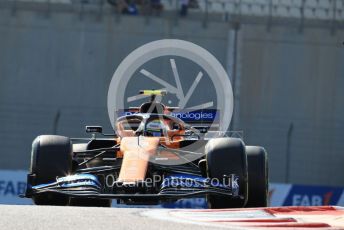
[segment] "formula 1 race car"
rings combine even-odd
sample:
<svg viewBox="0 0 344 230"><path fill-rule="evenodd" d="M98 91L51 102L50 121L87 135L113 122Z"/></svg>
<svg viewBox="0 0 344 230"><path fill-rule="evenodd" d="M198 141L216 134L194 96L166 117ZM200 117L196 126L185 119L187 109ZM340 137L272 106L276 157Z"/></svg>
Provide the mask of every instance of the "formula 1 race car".
<svg viewBox="0 0 344 230"><path fill-rule="evenodd" d="M112 199L116 199L118 204L143 204L148 205L176 201L183 198L206 197L209 208L251 207L260 207L267 206L268 190L268 169L266 152L263 147L246 146L240 138L226 137L206 138L210 128L204 125L192 126L170 113L177 107L168 107L155 99L157 95L164 95L166 91L150 90L145 90L140 92L151 97L150 101L143 104L139 107L130 108L131 113L118 118L115 124L116 130L115 134L103 134L101 126L86 126L86 132L93 134L89 139L75 138L53 135L46 135L38 136L33 142L32 147L30 171L28 175L26 192L23 197L32 198L35 204L40 205L111 206ZM105 136L99 139L97 135Z"/></svg>

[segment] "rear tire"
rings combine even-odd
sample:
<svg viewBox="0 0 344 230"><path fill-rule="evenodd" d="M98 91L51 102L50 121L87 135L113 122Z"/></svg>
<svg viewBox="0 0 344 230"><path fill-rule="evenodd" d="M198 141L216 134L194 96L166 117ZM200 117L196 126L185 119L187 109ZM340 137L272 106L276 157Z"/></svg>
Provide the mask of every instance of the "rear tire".
<svg viewBox="0 0 344 230"><path fill-rule="evenodd" d="M248 199L246 207L268 207L268 191L269 193L268 186L269 181L268 178L268 165L267 154L264 148L256 146L246 146L246 151L248 162Z"/></svg>
<svg viewBox="0 0 344 230"><path fill-rule="evenodd" d="M33 142L32 147L30 173L35 175L34 185L49 183L56 181L56 177L62 177L67 175L71 173L72 167L72 146L69 138L61 136L51 135L43 135L37 137ZM35 195L32 199L36 205L56 205L61 206L68 205L70 199L66 196L61 194L56 194L49 193L45 194L39 194Z"/></svg>
<svg viewBox="0 0 344 230"><path fill-rule="evenodd" d="M211 139L206 146L205 150L207 163L207 176L210 178L217 178L221 183L223 179L223 175L227 175L234 174L239 177L239 195L244 197L246 199L234 199L230 197L221 196L217 195L207 195L207 199L209 208L215 209L220 208L231 208L242 207L246 204L247 198L248 177L247 160L244 143L240 139L236 138L217 138L215 139Z"/></svg>

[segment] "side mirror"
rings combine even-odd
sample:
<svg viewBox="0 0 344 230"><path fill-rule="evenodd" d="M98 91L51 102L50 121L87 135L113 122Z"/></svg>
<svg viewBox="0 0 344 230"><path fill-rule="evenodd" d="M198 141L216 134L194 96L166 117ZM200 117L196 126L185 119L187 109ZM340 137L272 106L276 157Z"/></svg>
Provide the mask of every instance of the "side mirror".
<svg viewBox="0 0 344 230"><path fill-rule="evenodd" d="M86 126L86 133L102 133L102 126Z"/></svg>

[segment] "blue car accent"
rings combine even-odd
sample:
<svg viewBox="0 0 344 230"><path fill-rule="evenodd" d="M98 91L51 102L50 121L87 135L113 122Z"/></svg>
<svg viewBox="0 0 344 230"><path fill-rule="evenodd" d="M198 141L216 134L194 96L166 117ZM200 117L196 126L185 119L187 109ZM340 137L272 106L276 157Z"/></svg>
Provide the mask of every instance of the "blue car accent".
<svg viewBox="0 0 344 230"><path fill-rule="evenodd" d="M82 188L83 190L87 190L91 189L100 192L101 186L101 185L97 177L91 174L78 174L74 175L57 178L56 182L54 182L46 184L41 184L36 186L32 186L32 189L36 190L41 189L61 189L59 190L68 189L73 189Z"/></svg>

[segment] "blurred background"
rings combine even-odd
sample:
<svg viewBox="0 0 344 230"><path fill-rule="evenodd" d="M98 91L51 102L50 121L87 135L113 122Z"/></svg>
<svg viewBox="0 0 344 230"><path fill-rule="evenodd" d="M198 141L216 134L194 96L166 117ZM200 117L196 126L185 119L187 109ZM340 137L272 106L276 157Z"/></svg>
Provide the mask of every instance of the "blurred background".
<svg viewBox="0 0 344 230"><path fill-rule="evenodd" d="M131 51L148 42L166 38L182 39L198 44L213 54L222 64L230 76L235 96L234 113L230 130L243 130L245 144L265 146L269 154L270 182L280 183L344 187L344 11L344 0L105 0L0 0L0 169L9 172L13 170L28 170L32 140L39 134L56 134L75 137L84 137L84 125L102 125L107 132L112 131L107 111L107 91L113 74L119 64ZM151 72L164 73L164 65L152 66ZM203 84L204 90L198 90L195 98L205 96L207 84ZM5 190L7 181L2 184L0 179L0 192ZM184 67L184 79L188 74L188 65ZM151 88L148 81L142 88Z"/></svg>

